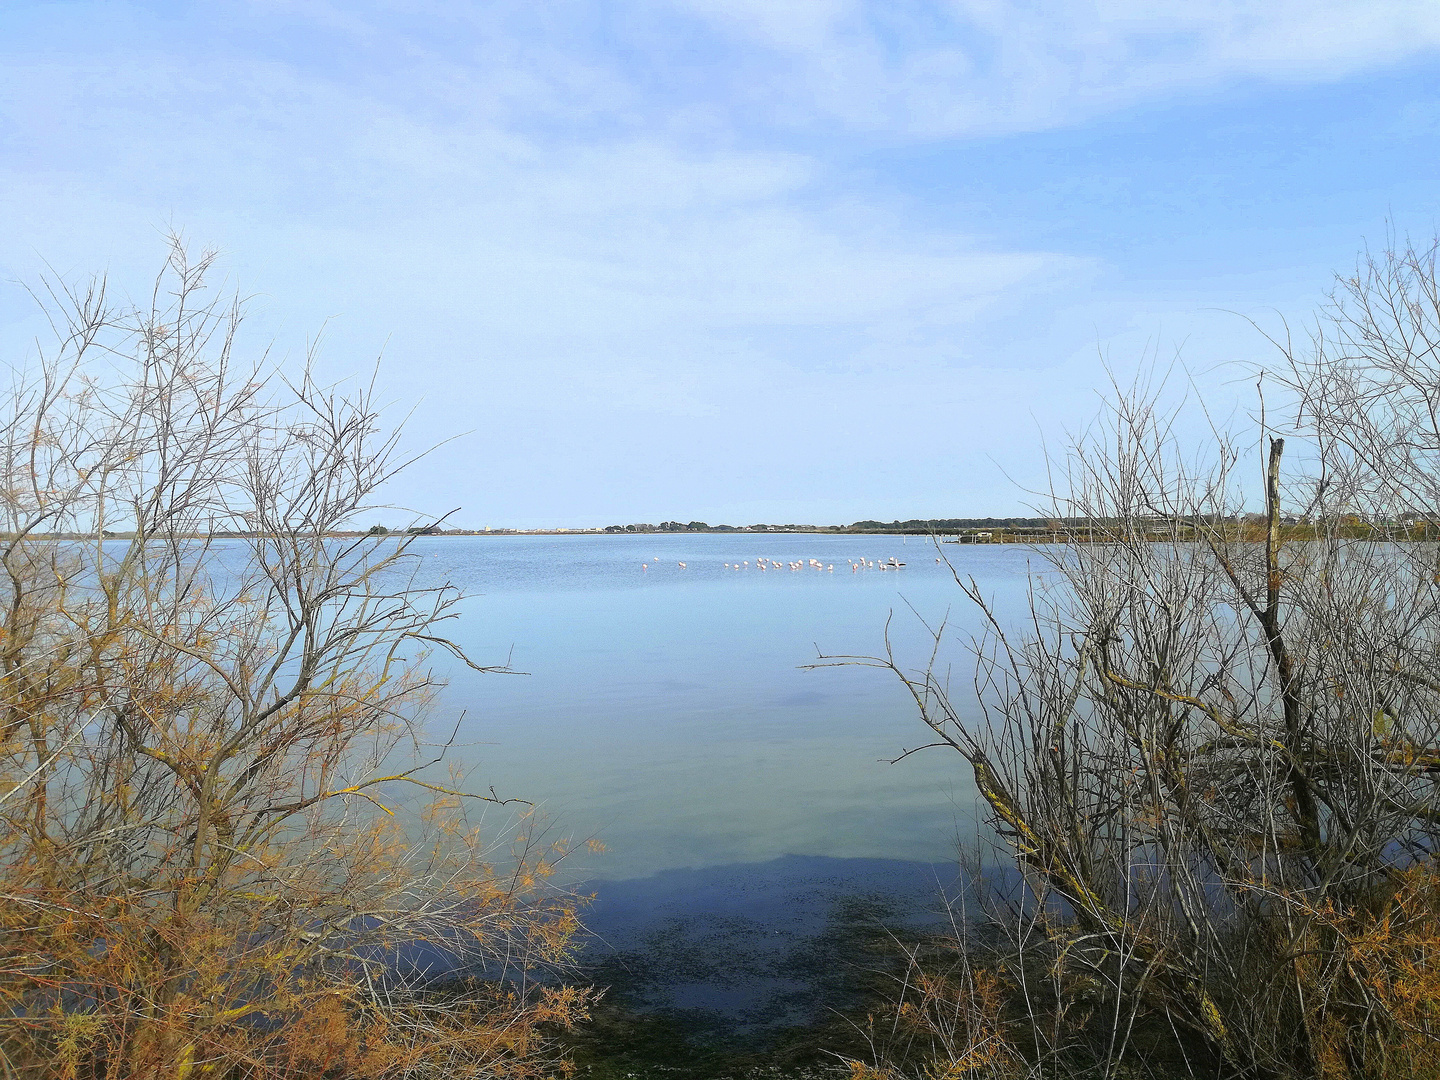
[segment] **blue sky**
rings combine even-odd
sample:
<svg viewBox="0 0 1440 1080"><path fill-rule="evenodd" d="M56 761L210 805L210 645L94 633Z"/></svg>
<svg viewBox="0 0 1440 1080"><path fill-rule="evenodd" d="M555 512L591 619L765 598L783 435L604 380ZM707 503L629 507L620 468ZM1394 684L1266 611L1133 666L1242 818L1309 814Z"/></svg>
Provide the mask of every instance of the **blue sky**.
<svg viewBox="0 0 1440 1080"><path fill-rule="evenodd" d="M675 518L737 523L1016 513L1042 474L1039 447L1092 415L1104 357L1119 370L1177 351L1220 400L1234 391L1220 362L1265 360L1265 346L1241 316L1305 318L1364 243L1383 244L1387 226L1428 238L1440 203L1440 5L1432 2L997 2L993 0L685 0L594 3L9 3L0 12L0 341L14 357L38 325L21 289L47 263L71 274L100 270L139 291L161 259L167 227L222 250L229 278L252 297L251 344L296 354L323 324L327 373L365 372L381 352L383 389L416 446L460 434L412 470L395 501L472 525L581 526Z"/></svg>

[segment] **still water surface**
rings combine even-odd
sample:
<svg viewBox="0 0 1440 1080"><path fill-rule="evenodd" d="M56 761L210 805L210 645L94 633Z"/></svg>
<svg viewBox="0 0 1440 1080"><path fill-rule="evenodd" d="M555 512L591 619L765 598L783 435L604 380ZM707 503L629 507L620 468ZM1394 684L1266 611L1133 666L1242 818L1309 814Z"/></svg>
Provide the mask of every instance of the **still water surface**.
<svg viewBox="0 0 1440 1080"><path fill-rule="evenodd" d="M450 581L469 595L450 634L482 665L507 662L525 675L478 674L451 664L437 720L463 715L459 752L477 783L538 802L560 834L603 841L605 854L584 854L577 872L594 879L636 878L668 870L762 863L787 855L944 862L953 858L956 840L974 831L974 783L959 756L940 748L889 765L902 750L926 742L926 732L904 687L888 672L856 667L804 670L818 654L876 654L884 650L887 618L896 655L907 666L922 665L930 649L921 616L935 624L948 616L958 642L944 654L953 665L957 701L967 701L970 670L961 642L979 622L932 543L919 537L786 534L647 534L643 535L435 538L417 541L425 579ZM1034 552L1015 546L944 546L958 573L976 578L1003 610L1019 610L1031 573L1044 569ZM814 559L835 570L755 569L759 558L786 563ZM855 559L879 562L893 557L907 564L904 570L851 572Z"/></svg>

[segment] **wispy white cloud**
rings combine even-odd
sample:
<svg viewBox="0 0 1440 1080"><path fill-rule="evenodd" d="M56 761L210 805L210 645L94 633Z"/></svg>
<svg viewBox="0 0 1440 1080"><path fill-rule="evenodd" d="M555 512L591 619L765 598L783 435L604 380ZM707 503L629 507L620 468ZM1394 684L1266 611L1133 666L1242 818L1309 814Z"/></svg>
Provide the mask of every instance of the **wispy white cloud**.
<svg viewBox="0 0 1440 1080"><path fill-rule="evenodd" d="M899 362L930 347L1008 293L1089 272L1085 260L1042 251L998 250L958 231L917 230L885 210L816 193L823 163L809 153L670 138L660 130L550 131L523 116L498 115L485 87L513 80L515 43L492 64L470 67L417 47L395 70L355 73L348 64L304 66L259 48L201 41L45 58L11 70L7 125L20 151L0 162L14 191L30 189L29 210L13 222L21 240L43 248L66 202L105 203L111 216L220 231L227 243L277 245L270 276L284 278L298 236L342 259L330 285L292 283L299 291L381 297L390 318L469 303L485 313L487 339L541 343L549 350L618 349L637 365L647 352L732 355L734 340L780 330L845 331L844 341L822 338L826 363ZM304 17L349 40L369 32L369 23L328 18L332 9L304 4ZM790 339L786 362L813 365L821 350ZM582 80L547 62L542 67L572 89Z"/></svg>
<svg viewBox="0 0 1440 1080"><path fill-rule="evenodd" d="M1267 83L1327 82L1440 50L1440 5L1426 0L1053 0L636 0L620 5L581 0L559 8L514 0L469 5L427 0L215 0L212 25L230 30L235 48L326 73L356 95L451 121L523 126L537 138L586 141L639 131L686 141L764 130L865 133L891 140L1042 129L1082 121L1104 111L1174 94L1225 88L1239 81ZM221 45L202 34L185 41L201 51ZM195 20L180 17L160 29L185 31Z"/></svg>
<svg viewBox="0 0 1440 1080"><path fill-rule="evenodd" d="M1175 93L1224 87L1238 79L1262 82L1332 81L1355 72L1433 53L1440 47L1440 6L1425 0L1279 0L1258 3L1251 0L1123 0L1035 3L994 0L819 0L813 3L774 4L761 0L678 0L685 10L769 54L746 67L743 93L753 108L768 102L775 117L793 122L828 119L867 129L925 137L1040 129L1087 119L1105 110Z"/></svg>

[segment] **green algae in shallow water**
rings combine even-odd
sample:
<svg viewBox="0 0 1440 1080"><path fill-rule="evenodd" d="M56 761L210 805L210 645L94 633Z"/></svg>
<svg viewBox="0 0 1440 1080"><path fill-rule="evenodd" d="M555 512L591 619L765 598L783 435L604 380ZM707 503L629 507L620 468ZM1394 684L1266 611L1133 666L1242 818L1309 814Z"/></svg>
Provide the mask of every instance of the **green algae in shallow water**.
<svg viewBox="0 0 1440 1080"><path fill-rule="evenodd" d="M589 966L588 977L607 990L590 1023L564 1037L580 1076L597 1080L832 1080L849 1075L842 1057L868 1058L870 1048L861 1033L866 1015L883 1004L886 992L904 966L902 947L906 911L893 897L866 893L835 898L819 931L772 944L777 932L757 921L734 917L710 922L701 936L677 921L659 927L634 948L607 956Z"/></svg>

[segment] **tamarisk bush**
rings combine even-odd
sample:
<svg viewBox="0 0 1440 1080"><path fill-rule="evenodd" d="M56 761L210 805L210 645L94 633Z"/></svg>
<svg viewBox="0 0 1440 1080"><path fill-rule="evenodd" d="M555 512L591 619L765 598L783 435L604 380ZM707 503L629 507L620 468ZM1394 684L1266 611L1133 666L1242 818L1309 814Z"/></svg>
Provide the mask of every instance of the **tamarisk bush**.
<svg viewBox="0 0 1440 1080"><path fill-rule="evenodd" d="M1272 418L1261 417L1260 443L1221 431L1197 448L1179 435L1185 407L1161 408L1162 390L1144 382L1112 395L1107 412L1054 462L1055 487L1044 510L1065 527L1064 543L1035 549L1045 566L1024 621L993 610L976 581L956 575L989 627L976 641L975 711L956 699L938 666L915 672L889 655L868 660L903 678L936 739L966 759L992 829L1023 883L988 919L1001 940L982 949L955 943L966 964L917 963L898 1007L933 1048L925 1067L931 1075L1175 1075L1217 1077L1367 1078L1440 1076L1440 555L1440 298L1435 249L1403 246L1363 261L1337 288L1309 338L1274 337L1283 362L1268 376ZM1283 397L1284 425L1274 427L1275 396ZM905 1072L897 1058L880 1071Z"/></svg>
<svg viewBox="0 0 1440 1080"><path fill-rule="evenodd" d="M212 256L191 257L177 240L146 304L113 303L103 281L39 292L57 334L54 345L15 369L0 419L0 1055L0 1074L19 1078L532 1077L555 1064L547 1031L583 1016L587 995L550 977L576 928L575 903L545 882L556 853L482 824L483 797L434 775L446 741L427 735L428 655L440 648L461 655L442 633L459 599L452 588L416 585L406 537L345 536L398 468L396 434L382 429L368 390L321 386L308 365L289 377L267 360L239 357L240 303L207 288Z"/></svg>

